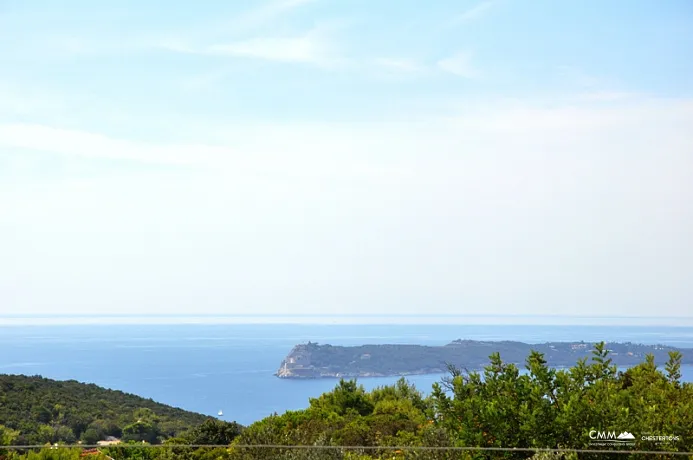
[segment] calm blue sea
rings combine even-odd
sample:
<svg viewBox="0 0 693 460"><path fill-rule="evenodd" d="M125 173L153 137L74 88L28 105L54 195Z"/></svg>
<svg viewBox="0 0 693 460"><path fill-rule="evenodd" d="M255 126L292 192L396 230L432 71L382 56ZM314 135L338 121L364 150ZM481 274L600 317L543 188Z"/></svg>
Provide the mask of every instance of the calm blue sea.
<svg viewBox="0 0 693 460"><path fill-rule="evenodd" d="M307 407L308 399L333 388L336 382L332 380L295 381L278 379L272 375L294 344L309 341L339 345L408 343L441 345L458 338L497 340L517 340L534 343L549 341L625 341L693 348L693 327L627 326L534 326L395 325L334 325L226 324L222 325L185 324L181 325L114 325L0 326L0 373L38 375L56 379L74 379L132 393L196 412L214 415L221 409L225 419L248 424L272 413ZM440 375L410 377L420 390L428 391ZM361 379L366 388L393 383L396 378ZM684 366L683 379L693 382L693 366Z"/></svg>

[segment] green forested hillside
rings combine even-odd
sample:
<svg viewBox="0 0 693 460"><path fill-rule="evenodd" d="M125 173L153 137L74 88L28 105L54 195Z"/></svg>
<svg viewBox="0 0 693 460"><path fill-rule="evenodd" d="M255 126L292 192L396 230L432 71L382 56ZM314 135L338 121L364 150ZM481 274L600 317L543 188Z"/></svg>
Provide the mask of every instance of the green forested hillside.
<svg viewBox="0 0 693 460"><path fill-rule="evenodd" d="M163 446L118 446L102 449L103 453L114 459L151 460L178 459L209 460L307 460L311 459L362 460L408 459L431 460L446 459L547 458L612 458L602 453L552 454L527 451L443 451L434 448L601 449L693 452L693 384L680 382L680 354L672 352L664 370L658 369L652 356L624 372L617 372L603 343L596 345L590 360L582 359L572 368L556 370L548 367L542 354L531 351L524 364L529 373L521 375L517 366L503 361L498 353L490 355L490 364L481 372L466 373L450 367L450 378L434 385L430 396L425 396L403 379L395 385L366 391L354 381L341 380L334 390L307 401L307 409L270 416L245 428L209 422L181 437L167 440ZM634 434L630 444L596 445L590 435L593 430ZM57 457L59 450L30 454L12 453L7 455L11 460L56 459L78 459L79 451L64 451L65 457ZM613 458L669 458L674 457L632 454ZM189 447L184 444L220 444L228 447ZM289 446L312 446L300 450ZM433 448L422 452L415 448Z"/></svg>
<svg viewBox="0 0 693 460"><path fill-rule="evenodd" d="M521 365L532 350L543 354L549 366L554 367L572 366L579 358L590 357L591 344L583 342L551 342L536 344L511 341L456 340L444 346L431 346L404 344L383 344L352 346L319 345L311 342L295 346L281 363L276 375L282 378L304 378L388 376L433 373L443 373L447 363L466 369L480 369L489 362L489 353L498 352L506 362ZM682 355L682 364L693 364L693 349L679 348L661 345L610 342L608 346L613 364L620 366L631 366L642 362L647 354L653 355L656 364L661 365L667 360L669 351L679 351Z"/></svg>
<svg viewBox="0 0 693 460"><path fill-rule="evenodd" d="M0 426L19 432L14 441L15 444L38 444L50 442L61 442L72 443L81 440L92 443L111 435L120 438L155 442L178 435L205 422L210 417L179 409L126 393L105 389L92 384L85 384L74 381L57 381L44 378L15 375L0 375Z"/></svg>

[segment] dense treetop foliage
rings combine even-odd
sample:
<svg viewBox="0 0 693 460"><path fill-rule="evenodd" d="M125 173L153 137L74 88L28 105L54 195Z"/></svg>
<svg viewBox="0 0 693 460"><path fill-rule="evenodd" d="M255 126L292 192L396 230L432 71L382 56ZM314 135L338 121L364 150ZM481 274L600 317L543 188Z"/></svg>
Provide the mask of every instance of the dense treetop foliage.
<svg viewBox="0 0 693 460"><path fill-rule="evenodd" d="M18 431L13 443L26 445L59 442L72 443L81 440L88 444L92 444L109 436L155 443L167 438L176 436L205 422L209 417L169 406L136 396L74 381L57 381L45 378L16 375L0 375L0 424L4 429Z"/></svg>
<svg viewBox="0 0 693 460"><path fill-rule="evenodd" d="M541 353L531 352L525 362L526 373L522 375L517 365L504 362L498 353L491 354L489 365L481 372L466 372L450 366L450 376L434 386L430 395L425 396L403 379L395 384L368 392L354 381L341 380L332 391L310 400L307 409L272 415L243 429L218 422L210 422L180 437L169 439L161 446L108 447L101 452L115 459L151 460L184 458L197 460L342 459L347 460L532 458L539 459L578 458L610 458L603 454L530 452L414 450L423 447L470 447L548 449L617 449L686 452L693 452L693 384L680 382L681 354L672 352L664 369L659 369L650 355L636 366L620 373L613 365L604 344L596 344L590 360L582 359L569 369L550 369ZM594 447L589 434L593 430L634 433L633 446ZM11 453L12 460L76 458L77 451L65 451L70 457L55 457L57 451L45 450L38 454ZM185 446L193 439L228 447L196 448ZM656 442L642 438L651 435L679 435L678 439ZM620 455L612 458L648 458L641 455ZM291 449L292 445L310 446L314 449ZM259 445L288 446L267 448Z"/></svg>

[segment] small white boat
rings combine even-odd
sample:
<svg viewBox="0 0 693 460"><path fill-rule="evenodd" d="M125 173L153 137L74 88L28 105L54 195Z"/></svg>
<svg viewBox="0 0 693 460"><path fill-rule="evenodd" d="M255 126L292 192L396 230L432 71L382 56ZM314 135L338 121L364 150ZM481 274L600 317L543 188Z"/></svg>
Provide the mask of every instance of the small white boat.
<svg viewBox="0 0 693 460"><path fill-rule="evenodd" d="M219 416L223 416L223 414L222 410L219 410L218 415Z"/></svg>

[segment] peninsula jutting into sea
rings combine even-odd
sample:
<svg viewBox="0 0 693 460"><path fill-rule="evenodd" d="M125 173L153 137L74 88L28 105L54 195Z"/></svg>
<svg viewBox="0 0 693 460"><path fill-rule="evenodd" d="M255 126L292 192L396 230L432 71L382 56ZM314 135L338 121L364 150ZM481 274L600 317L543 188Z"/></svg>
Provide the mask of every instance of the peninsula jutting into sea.
<svg viewBox="0 0 693 460"><path fill-rule="evenodd" d="M595 344L587 342L549 342L541 344L531 344L513 341L483 341L458 339L444 346L429 346L402 344L347 346L320 345L312 342L296 345L282 362L275 375L280 378L299 379L401 376L444 373L448 364L471 370L479 369L488 364L490 354L499 351L502 361L522 366L532 350L543 353L548 365L554 367L563 367L575 365L579 359L590 357ZM646 345L627 342L606 344L612 364L619 366L631 366L643 362L647 354L653 354L656 365L662 365L668 360L670 351L677 351L683 354L682 364L693 364L693 350L660 345Z"/></svg>

